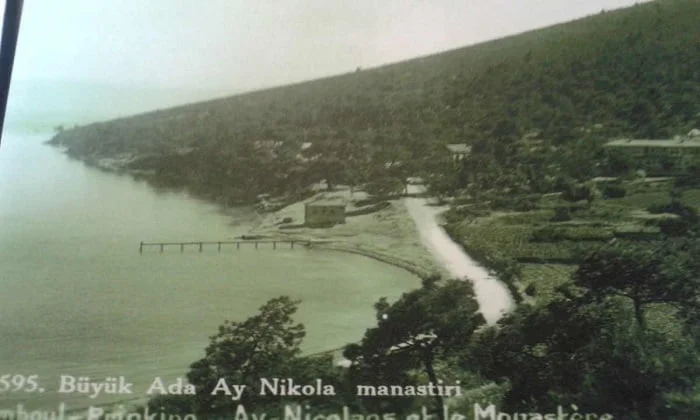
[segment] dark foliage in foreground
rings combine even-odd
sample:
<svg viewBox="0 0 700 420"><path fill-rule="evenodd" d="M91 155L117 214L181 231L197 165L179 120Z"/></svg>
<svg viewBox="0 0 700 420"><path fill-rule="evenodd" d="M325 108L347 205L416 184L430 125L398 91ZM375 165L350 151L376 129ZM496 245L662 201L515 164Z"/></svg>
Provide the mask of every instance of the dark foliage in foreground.
<svg viewBox="0 0 700 420"><path fill-rule="evenodd" d="M504 390L501 397L484 402L497 405L502 412L551 412L554 407L576 405L581 413L609 413L623 419L697 418L700 413L700 335L697 327L700 311L698 296L700 241L691 236L642 246L625 243L606 245L584 258L578 270L549 303L541 305L521 304L495 326L485 327L469 281L426 279L420 289L406 293L393 304L382 298L375 306L378 326L368 329L361 342L346 347L345 355L352 363L348 369L333 367L329 358L302 357L297 350L304 330L290 318L298 304L284 297L268 301L257 314L245 321L225 324L213 338L204 358L193 364L187 379L197 386L198 396L165 396L152 399L149 406L173 413L196 412L203 417L215 415L231 417L240 403L253 412L278 412L286 404L306 404L310 413L328 413L347 405L356 413L406 413L416 411L420 406L432 408L447 404L469 407L469 383L475 390L487 388L490 383ZM292 377L300 383L312 383L317 378L335 386L336 396L281 397L256 395L254 390L236 402L225 396L213 397L208 393L220 377L257 391L260 377ZM439 382L452 383L457 379L463 380L465 396L448 398L423 396L385 397L356 397L356 384L413 386Z"/></svg>
<svg viewBox="0 0 700 420"><path fill-rule="evenodd" d="M476 366L486 377L510 384L503 405L510 410L533 410L575 403L585 412L607 412L626 419L695 418L700 412L698 388L700 381L700 350L697 332L699 265L696 258L700 249L697 239L684 240L642 246L628 243L611 245L591 254L582 262L571 283L561 288L558 298L543 306L522 305L512 314L500 321L499 326L480 334L464 360L464 366Z"/></svg>

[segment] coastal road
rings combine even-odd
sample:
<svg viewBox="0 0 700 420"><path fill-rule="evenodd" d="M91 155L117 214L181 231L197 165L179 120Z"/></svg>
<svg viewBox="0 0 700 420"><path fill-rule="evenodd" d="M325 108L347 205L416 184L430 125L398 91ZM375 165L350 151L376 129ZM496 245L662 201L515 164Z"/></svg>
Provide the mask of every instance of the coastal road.
<svg viewBox="0 0 700 420"><path fill-rule="evenodd" d="M471 280L474 286L476 298L480 305L480 309L488 324L493 324L514 307L514 302L507 286L469 256L458 244L453 241L437 222L437 215L445 209L428 205L427 200L423 198L405 198L405 204L419 231L423 243L431 253L447 270L453 277Z"/></svg>

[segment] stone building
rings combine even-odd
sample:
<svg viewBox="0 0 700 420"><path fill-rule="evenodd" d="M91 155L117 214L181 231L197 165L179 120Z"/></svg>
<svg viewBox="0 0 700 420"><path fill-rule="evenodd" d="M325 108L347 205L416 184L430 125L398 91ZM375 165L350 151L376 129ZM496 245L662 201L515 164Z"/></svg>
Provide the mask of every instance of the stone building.
<svg viewBox="0 0 700 420"><path fill-rule="evenodd" d="M620 139L608 142L604 147L610 157L621 157L628 160L636 161L638 165L635 169L645 170L650 175L670 175L687 173L690 169L700 168L700 138L679 137L670 140Z"/></svg>
<svg viewBox="0 0 700 420"><path fill-rule="evenodd" d="M318 200L311 202L305 203L305 210L304 215L305 225L311 227L329 227L338 224L345 223L345 213L346 205L344 201L340 200Z"/></svg>

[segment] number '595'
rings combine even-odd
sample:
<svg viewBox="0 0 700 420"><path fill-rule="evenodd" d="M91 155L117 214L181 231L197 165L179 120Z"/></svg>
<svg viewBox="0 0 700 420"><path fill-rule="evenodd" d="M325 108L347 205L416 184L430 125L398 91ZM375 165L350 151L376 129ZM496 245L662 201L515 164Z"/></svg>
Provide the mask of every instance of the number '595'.
<svg viewBox="0 0 700 420"><path fill-rule="evenodd" d="M37 391L39 387L38 380L38 375L5 374L0 375L0 393L9 392L27 392L29 393Z"/></svg>

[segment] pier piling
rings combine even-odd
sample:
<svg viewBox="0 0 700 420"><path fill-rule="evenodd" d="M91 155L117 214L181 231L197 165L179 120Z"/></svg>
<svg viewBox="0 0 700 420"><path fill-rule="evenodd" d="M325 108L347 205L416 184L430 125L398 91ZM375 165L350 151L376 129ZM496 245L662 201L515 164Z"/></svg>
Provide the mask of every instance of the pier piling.
<svg viewBox="0 0 700 420"><path fill-rule="evenodd" d="M244 240L218 241L213 241L209 242L205 241L196 241L186 242L182 241L172 242L139 242L139 253L143 255L144 248L151 247L157 247L162 254L167 246L179 246L181 253L184 253L185 247L188 245L198 245L198 252L203 252L204 244L211 245L216 244L218 253L222 252L222 246L225 244L235 244L238 251L241 247L241 244L248 244L253 245L255 249L259 249L260 244L271 243L273 251L274 250L278 249L278 244L289 243L289 248L293 250L298 243L309 247L317 241L306 240L301 240L297 239L293 240L268 239L252 240ZM330 242L328 241L318 241L319 242Z"/></svg>

